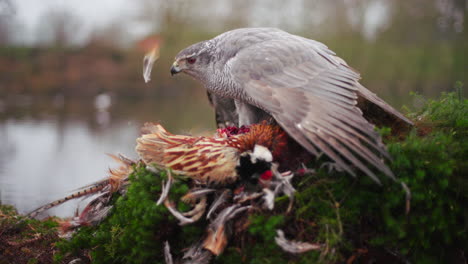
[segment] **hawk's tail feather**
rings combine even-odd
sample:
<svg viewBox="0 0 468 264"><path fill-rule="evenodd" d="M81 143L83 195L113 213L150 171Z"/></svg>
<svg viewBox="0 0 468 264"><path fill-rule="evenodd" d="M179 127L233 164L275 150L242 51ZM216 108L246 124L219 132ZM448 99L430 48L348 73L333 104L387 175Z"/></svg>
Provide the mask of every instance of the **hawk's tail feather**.
<svg viewBox="0 0 468 264"><path fill-rule="evenodd" d="M413 122L406 117L387 103L380 98L362 85L358 83L357 86L358 90L358 94L363 97L367 100L375 104L381 108L383 110L388 113L405 122L409 125L413 125Z"/></svg>

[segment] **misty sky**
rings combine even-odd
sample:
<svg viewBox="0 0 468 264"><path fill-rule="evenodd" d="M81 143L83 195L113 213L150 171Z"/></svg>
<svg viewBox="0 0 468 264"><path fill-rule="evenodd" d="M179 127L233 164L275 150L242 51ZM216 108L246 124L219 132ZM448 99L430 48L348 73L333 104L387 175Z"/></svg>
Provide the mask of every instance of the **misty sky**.
<svg viewBox="0 0 468 264"><path fill-rule="evenodd" d="M15 7L14 21L16 28L13 32L13 42L29 45L38 43L38 39L43 38L43 32L38 29L45 24L41 19L44 19L45 15L51 11L60 11L65 10L72 13L79 21L79 30L75 32L77 44L85 43L91 32L101 29L113 23L118 22L118 27L126 34L125 39L129 45L132 41L143 37L151 32L153 26L146 22L138 22L137 17L141 14L143 1L135 0L12 0ZM377 31L388 22L388 17L387 6L384 0L378 0L370 2L364 17L364 26L361 30L366 38L372 39ZM248 22L248 26L276 26L280 25L278 19L267 15L262 15L262 6L252 6L255 10L254 15ZM288 17L295 17L295 13L301 11L294 8L299 6L300 1L295 0L290 2L287 9ZM301 21L287 19L286 23L280 24L287 27L286 30L294 28ZM350 23L354 23L352 18L357 17L350 12ZM206 14L199 15L211 15L210 10L216 13L213 9L208 9ZM224 15L230 14L234 10L225 10ZM256 3L264 3L261 0ZM319 17L320 12L315 15ZM222 4L226 4L226 0Z"/></svg>
<svg viewBox="0 0 468 264"><path fill-rule="evenodd" d="M80 29L81 34L86 35L91 31L104 27L115 21L125 22L121 24L131 25L135 29L135 23L134 19L137 13L139 1L119 0L99 0L95 1L91 0L12 0L15 7L15 17L16 23L19 23L25 33L14 37L20 42L29 44L37 40L37 28L47 11L54 10L67 10L71 12L81 20ZM134 33L142 35L147 34L148 28L140 25Z"/></svg>

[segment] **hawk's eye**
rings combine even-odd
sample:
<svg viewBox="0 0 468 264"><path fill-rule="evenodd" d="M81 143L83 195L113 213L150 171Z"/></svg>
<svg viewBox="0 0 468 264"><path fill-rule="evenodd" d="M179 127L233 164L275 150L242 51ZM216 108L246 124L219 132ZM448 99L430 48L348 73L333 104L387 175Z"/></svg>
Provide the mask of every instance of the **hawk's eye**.
<svg viewBox="0 0 468 264"><path fill-rule="evenodd" d="M187 58L187 62L190 64L194 64L196 62L196 58L190 57L192 58Z"/></svg>

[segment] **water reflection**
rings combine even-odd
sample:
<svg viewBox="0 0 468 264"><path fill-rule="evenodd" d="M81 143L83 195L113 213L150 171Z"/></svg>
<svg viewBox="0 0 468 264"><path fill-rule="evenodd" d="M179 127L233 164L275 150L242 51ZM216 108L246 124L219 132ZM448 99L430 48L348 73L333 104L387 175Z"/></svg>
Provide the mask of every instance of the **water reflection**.
<svg viewBox="0 0 468 264"><path fill-rule="evenodd" d="M212 113L206 101L189 98L179 98L161 103L153 99L131 101L112 97L108 94L93 100L64 100L62 106L53 103L57 97L44 100L34 100L24 104L16 104L12 107L6 106L6 118L0 124L0 202L7 204L11 204L23 213L47 202L63 197L75 189L105 177L108 168L115 164L104 153L122 153L132 158L136 157L134 150L136 138L143 123L147 121L160 121L171 130L178 133L188 132L199 133L213 128ZM72 215L78 202L61 205L49 213L63 217Z"/></svg>
<svg viewBox="0 0 468 264"><path fill-rule="evenodd" d="M10 156L3 165L3 172L1 178L0 197L2 202L15 205L21 211L26 211L45 202L58 198L69 191L90 183L106 175L106 170L110 161L103 153L127 153L134 156L133 151L134 141L138 133L138 127L120 123L108 127L100 133L96 134L89 130L84 122L77 121L69 122L63 127L55 121L45 121L24 120L20 121L7 121L1 135L7 139Z"/></svg>
<svg viewBox="0 0 468 264"><path fill-rule="evenodd" d="M96 123L102 126L106 126L110 123L111 119L110 113L109 111L112 104L112 98L110 94L108 93L101 93L94 98L94 106L96 110L95 117Z"/></svg>

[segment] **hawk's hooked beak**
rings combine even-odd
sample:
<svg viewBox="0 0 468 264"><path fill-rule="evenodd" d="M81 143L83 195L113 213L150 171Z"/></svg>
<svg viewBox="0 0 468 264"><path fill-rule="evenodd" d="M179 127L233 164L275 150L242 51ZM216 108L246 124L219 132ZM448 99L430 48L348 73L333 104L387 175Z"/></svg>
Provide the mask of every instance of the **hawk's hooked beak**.
<svg viewBox="0 0 468 264"><path fill-rule="evenodd" d="M180 69L177 61L175 61L171 67L170 70L172 76L182 71L180 70L182 69Z"/></svg>

